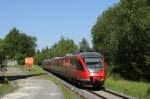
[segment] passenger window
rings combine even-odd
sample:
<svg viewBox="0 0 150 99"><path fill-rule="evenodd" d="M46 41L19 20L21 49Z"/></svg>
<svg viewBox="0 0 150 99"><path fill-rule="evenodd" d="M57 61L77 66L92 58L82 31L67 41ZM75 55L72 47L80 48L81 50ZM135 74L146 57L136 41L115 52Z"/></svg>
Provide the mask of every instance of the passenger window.
<svg viewBox="0 0 150 99"><path fill-rule="evenodd" d="M66 64L68 61L66 58L65 60Z"/></svg>
<svg viewBox="0 0 150 99"><path fill-rule="evenodd" d="M63 60L60 60L59 62L59 66L63 66L62 65Z"/></svg>
<svg viewBox="0 0 150 99"><path fill-rule="evenodd" d="M70 62L73 66L74 64L73 59L70 59Z"/></svg>

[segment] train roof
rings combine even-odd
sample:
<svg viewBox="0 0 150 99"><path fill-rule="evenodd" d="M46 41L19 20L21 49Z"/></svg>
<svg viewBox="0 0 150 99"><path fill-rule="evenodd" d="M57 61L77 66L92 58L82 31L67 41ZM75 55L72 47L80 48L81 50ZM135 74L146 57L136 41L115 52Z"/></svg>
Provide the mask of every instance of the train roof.
<svg viewBox="0 0 150 99"><path fill-rule="evenodd" d="M59 57L55 57L48 59L42 60L46 62L49 61L51 61L64 58L76 56L81 56L85 58L90 58L88 57L93 58L91 57L95 58L98 57L96 58L101 58L102 56L100 53L91 51L87 52L89 51L86 52L82 52L78 51L70 54L65 55L67 56Z"/></svg>
<svg viewBox="0 0 150 99"><path fill-rule="evenodd" d="M79 54L81 55L81 56L86 58L87 57L102 57L102 55L100 53L96 52L84 52Z"/></svg>
<svg viewBox="0 0 150 99"><path fill-rule="evenodd" d="M90 49L86 51L80 50L76 50L78 51L73 52L73 55L81 55L83 57L102 57L102 55L100 53L96 52L91 49Z"/></svg>

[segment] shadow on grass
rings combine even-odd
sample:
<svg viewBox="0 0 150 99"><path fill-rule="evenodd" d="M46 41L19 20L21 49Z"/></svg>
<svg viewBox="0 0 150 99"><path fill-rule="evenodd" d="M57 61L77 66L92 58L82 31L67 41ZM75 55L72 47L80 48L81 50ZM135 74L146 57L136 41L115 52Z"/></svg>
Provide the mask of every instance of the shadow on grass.
<svg viewBox="0 0 150 99"><path fill-rule="evenodd" d="M20 79L25 79L29 77L37 76L44 75L44 73L39 73L41 74L36 74L24 75L18 75L8 76L4 76L9 80L7 81L12 81Z"/></svg>

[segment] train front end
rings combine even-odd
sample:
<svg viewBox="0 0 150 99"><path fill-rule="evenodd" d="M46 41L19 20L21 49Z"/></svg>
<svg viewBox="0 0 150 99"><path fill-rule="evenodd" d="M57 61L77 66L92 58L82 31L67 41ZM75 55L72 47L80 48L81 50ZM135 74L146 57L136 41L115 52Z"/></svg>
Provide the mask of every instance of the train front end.
<svg viewBox="0 0 150 99"><path fill-rule="evenodd" d="M96 52L85 52L87 53L82 53L81 55L82 57L84 62L84 66L86 69L85 78L88 80L84 80L86 81L81 83L85 83L82 85L92 85L94 87L102 87L105 81L106 76L105 71L106 66L104 62L104 60L101 54Z"/></svg>

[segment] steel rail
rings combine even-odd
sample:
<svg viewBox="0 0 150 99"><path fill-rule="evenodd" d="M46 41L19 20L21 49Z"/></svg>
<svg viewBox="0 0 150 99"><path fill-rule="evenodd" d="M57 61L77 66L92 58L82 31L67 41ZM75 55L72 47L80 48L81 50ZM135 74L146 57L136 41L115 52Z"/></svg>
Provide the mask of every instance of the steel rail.
<svg viewBox="0 0 150 99"><path fill-rule="evenodd" d="M115 92L111 91L107 89L102 90L113 95L120 97L124 99L131 99L131 98L124 95L119 94Z"/></svg>
<svg viewBox="0 0 150 99"><path fill-rule="evenodd" d="M104 99L108 99L106 97L96 93L94 91L88 90L87 91L89 92L100 98Z"/></svg>

